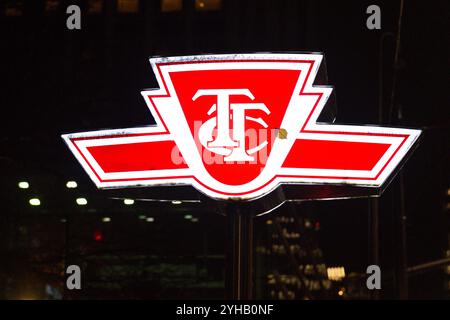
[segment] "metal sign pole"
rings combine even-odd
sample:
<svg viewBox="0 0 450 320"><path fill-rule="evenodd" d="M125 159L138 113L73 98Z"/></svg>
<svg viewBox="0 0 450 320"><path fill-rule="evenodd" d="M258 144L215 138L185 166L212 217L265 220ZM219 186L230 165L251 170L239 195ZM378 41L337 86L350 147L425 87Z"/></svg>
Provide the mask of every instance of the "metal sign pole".
<svg viewBox="0 0 450 320"><path fill-rule="evenodd" d="M252 270L253 246L253 218L250 212L239 206L232 206L227 209L228 245L228 249L226 277L226 294L228 299L237 300L248 300L252 298L252 282L253 274Z"/></svg>
<svg viewBox="0 0 450 320"><path fill-rule="evenodd" d="M369 246L369 264L374 265L380 265L379 254L379 198L369 198L369 240L368 238ZM379 290L372 290L370 297L375 300L379 300L380 296Z"/></svg>
<svg viewBox="0 0 450 320"><path fill-rule="evenodd" d="M398 246L398 272L397 279L398 295L399 299L403 300L408 299L408 287L407 264L407 215L405 207L405 196L404 175L401 171L399 177L400 191L400 206L398 214L399 243Z"/></svg>

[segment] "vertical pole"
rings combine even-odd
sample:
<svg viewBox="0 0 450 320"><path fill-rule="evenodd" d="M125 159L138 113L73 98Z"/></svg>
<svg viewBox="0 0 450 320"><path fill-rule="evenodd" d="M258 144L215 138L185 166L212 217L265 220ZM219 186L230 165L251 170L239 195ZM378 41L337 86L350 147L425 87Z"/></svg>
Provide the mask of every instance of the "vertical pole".
<svg viewBox="0 0 450 320"><path fill-rule="evenodd" d="M252 298L252 270L253 242L253 219L250 213L243 209L237 206L232 206L227 210L228 238L228 249L226 283L227 298L235 300L248 300Z"/></svg>
<svg viewBox="0 0 450 320"><path fill-rule="evenodd" d="M400 192L400 209L398 212L398 216L397 223L399 231L398 238L398 253L396 281L399 299L403 300L408 298L408 289L407 266L407 247L406 243L407 239L406 231L406 213L405 206L404 175L401 171L399 176ZM394 67L392 81L392 87L388 117L388 123L391 123L394 111L396 87L399 64L402 20L404 4L404 0L400 0L400 8L398 22L394 59Z"/></svg>
<svg viewBox="0 0 450 320"><path fill-rule="evenodd" d="M399 175L400 193L400 207L398 219L399 233L399 247L398 268L397 283L398 291L398 295L399 299L403 300L408 299L408 286L407 263L407 218L405 204L404 176L405 175L401 171Z"/></svg>
<svg viewBox="0 0 450 320"><path fill-rule="evenodd" d="M380 263L379 258L379 208L380 200L377 196L376 198L369 198L369 218L368 220L369 224L368 229L369 227L369 264L378 265L378 267ZM382 126L383 120L384 107L383 109L384 101L383 89L384 84L383 67L383 56L384 42L386 38L394 34L390 32L384 32L380 38L379 45L379 77L378 116L378 124ZM372 299L377 300L380 298L379 290L372 290L371 297Z"/></svg>
<svg viewBox="0 0 450 320"><path fill-rule="evenodd" d="M370 198L369 201L369 227L368 225L369 231L369 265L379 265L379 198ZM379 298L379 290L371 290L371 299L378 300Z"/></svg>

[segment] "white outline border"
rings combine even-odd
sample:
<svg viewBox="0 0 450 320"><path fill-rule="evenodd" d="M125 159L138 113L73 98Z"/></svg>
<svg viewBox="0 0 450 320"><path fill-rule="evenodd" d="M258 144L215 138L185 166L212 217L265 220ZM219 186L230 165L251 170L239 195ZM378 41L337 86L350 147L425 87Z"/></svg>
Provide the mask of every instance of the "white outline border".
<svg viewBox="0 0 450 320"><path fill-rule="evenodd" d="M154 58L150 61L160 89L145 90L141 92L157 125L138 128L95 131L62 135L65 142L98 188L109 188L139 186L192 185L200 191L213 198L220 199L253 199L263 196L281 184L330 184L340 184L378 187L383 184L403 158L421 134L420 130L368 126L340 125L317 123L318 118L328 98L332 91L332 87L324 86L312 86L322 59L322 54L239 54L235 55L210 55ZM370 172L366 171L286 168L281 168L273 175L321 175L329 177L347 176L362 177L368 173L370 178L374 178L383 167L400 144L402 139L394 135L408 135L406 140L376 180L323 178L287 177L277 176L263 187L251 192L244 192L239 196L230 196L221 191L217 192L207 188L191 177L184 177L167 179L163 177L175 175L194 176L192 169L176 169L132 172L110 173L105 173L87 151L87 147L95 145L105 145L125 143L135 143L153 141L176 140L167 130L155 109L149 96L170 96L151 99L172 99L170 83L165 83L161 78L157 65L183 62L188 64L170 65L165 66L178 70L192 70L193 64L202 69L217 69L217 64L211 61L219 61L222 69L225 62L220 60L250 61L255 60L266 60L273 62L277 60L301 60L313 62L313 67L305 85L302 72L298 82L307 93L322 93L323 95L305 127L305 131L313 131L330 132L329 134L300 132L297 138L320 139L339 141L364 141L371 140L375 143L388 143L393 144ZM113 179L154 178L150 180L101 182L83 157L83 154L102 180ZM72 139L86 138L86 140L78 140L77 145L81 152L79 153ZM122 137L131 134L149 134L148 136ZM361 134L378 134L395 136L361 136ZM303 114L298 114L299 117L305 117L308 110L302 110ZM163 76L170 71L161 69ZM300 99L295 95L297 90L294 90L293 99ZM338 133L355 133L355 135L344 135ZM165 91L166 84L170 92ZM284 66L291 63L283 62ZM113 136L108 139L104 136ZM234 191L237 186L232 186ZM198 172L194 175L198 178Z"/></svg>

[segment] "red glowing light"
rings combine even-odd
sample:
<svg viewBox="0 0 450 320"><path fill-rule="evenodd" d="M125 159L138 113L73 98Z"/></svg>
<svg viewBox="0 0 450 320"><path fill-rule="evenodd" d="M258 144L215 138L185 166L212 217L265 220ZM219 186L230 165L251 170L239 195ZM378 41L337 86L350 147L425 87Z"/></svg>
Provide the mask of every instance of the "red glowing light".
<svg viewBox="0 0 450 320"><path fill-rule="evenodd" d="M103 240L103 236L101 232L97 230L97 231L94 232L94 240L97 241L101 241Z"/></svg>

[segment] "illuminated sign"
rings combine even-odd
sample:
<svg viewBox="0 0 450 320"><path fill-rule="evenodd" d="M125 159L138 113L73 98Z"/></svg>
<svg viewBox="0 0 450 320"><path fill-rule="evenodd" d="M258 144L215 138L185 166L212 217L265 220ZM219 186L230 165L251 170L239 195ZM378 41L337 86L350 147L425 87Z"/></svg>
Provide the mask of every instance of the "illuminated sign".
<svg viewBox="0 0 450 320"><path fill-rule="evenodd" d="M317 119L332 91L332 87L313 85L322 58L321 54L240 54L236 55L208 55L149 59L160 88L141 92L157 125L146 127L88 132L63 135L64 140L98 188L137 186L189 185L216 199L252 199L261 197L283 183L308 184L345 184L378 187L384 183L420 135L420 130L367 126L345 125L318 123Z"/></svg>

